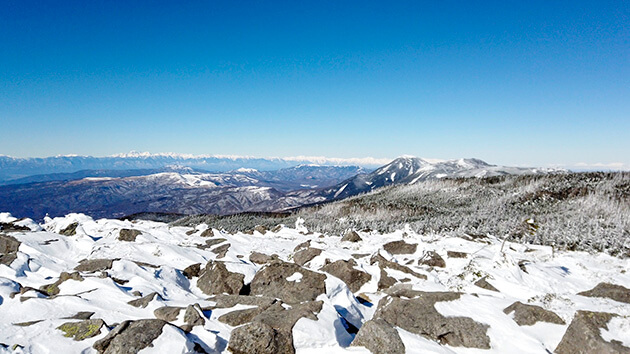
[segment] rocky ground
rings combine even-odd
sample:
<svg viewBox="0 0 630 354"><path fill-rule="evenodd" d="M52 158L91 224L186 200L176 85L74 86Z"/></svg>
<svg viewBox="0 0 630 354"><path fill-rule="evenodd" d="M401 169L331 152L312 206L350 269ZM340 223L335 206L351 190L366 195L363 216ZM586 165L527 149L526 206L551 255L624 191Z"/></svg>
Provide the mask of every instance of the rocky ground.
<svg viewBox="0 0 630 354"><path fill-rule="evenodd" d="M180 353L346 353L625 353L630 352L630 260L607 255L578 252L554 252L550 247L525 245L482 236L467 239L430 234L420 235L408 229L387 234L349 231L342 235L325 235L309 232L301 222L268 230L263 228L233 234L210 228L205 224L189 227L146 221L95 220L80 214L46 220L41 224L0 213L0 352L51 353L129 353L133 352Z"/></svg>

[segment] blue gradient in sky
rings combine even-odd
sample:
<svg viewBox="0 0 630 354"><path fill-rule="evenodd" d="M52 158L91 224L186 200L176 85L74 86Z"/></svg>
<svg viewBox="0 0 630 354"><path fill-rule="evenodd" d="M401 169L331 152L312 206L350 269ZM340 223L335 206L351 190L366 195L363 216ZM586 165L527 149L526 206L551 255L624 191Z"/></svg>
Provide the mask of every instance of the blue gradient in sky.
<svg viewBox="0 0 630 354"><path fill-rule="evenodd" d="M182 1L5 1L0 2L0 154L19 156L44 156L75 153L100 156L133 150L159 152L269 156L316 155L394 157L403 154L439 158L476 157L495 163L514 165L587 164L620 162L630 167L630 1L392 1Z"/></svg>

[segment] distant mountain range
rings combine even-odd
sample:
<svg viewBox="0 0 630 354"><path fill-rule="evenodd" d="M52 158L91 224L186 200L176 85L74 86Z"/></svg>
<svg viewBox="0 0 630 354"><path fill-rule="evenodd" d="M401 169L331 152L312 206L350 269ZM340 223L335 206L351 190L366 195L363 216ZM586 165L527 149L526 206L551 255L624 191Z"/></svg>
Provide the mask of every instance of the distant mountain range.
<svg viewBox="0 0 630 354"><path fill-rule="evenodd" d="M214 172L224 172L231 171L241 168L249 168L261 171L272 171L307 164L314 164L326 166L361 166L367 168L376 168L389 161L385 159L365 158L346 158L304 157L304 156L280 158L261 158L241 156L201 155L176 154L170 153L156 154L131 152L127 154L121 154L105 157L79 156L74 155L37 158L18 158L0 155L0 183L36 175L62 174L88 170L114 170L118 171L133 170L155 170L164 168L168 166L184 166L203 171ZM124 173L119 177L124 177Z"/></svg>
<svg viewBox="0 0 630 354"><path fill-rule="evenodd" d="M189 214L218 214L223 215L249 211L283 211L302 206L346 198L394 184L412 184L429 179L461 177L481 177L511 174L531 174L559 172L559 170L494 166L477 159L465 159L437 162L433 162L413 157L401 157L373 171L356 166L334 166L302 165L271 171L262 171L243 167L227 172L211 173L186 166L171 166L157 169L115 170L84 170L65 174L61 173L26 177L0 187L0 211L7 211L16 216L40 219L46 215L57 216L73 212L85 213L94 217L120 217L131 214L146 212Z"/></svg>

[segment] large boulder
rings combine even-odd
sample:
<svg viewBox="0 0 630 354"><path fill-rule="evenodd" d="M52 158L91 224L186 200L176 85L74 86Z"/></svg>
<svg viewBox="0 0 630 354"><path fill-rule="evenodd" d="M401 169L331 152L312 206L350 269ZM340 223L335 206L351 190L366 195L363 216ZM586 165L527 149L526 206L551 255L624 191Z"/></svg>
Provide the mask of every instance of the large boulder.
<svg viewBox="0 0 630 354"><path fill-rule="evenodd" d="M321 310L323 303L320 301L312 301L294 305L287 309L278 302L270 306L253 318L252 323L239 327L232 331L228 348L234 353L287 353L291 354L295 352L293 344L292 329L296 322L302 318L317 319L316 315Z"/></svg>
<svg viewBox="0 0 630 354"><path fill-rule="evenodd" d="M305 264L313 259L322 253L322 249L308 247L299 251L294 254L293 259L295 263L301 266L304 266Z"/></svg>
<svg viewBox="0 0 630 354"><path fill-rule="evenodd" d="M603 282L600 283L594 288L590 290L578 293L580 295L590 297L594 297L609 298L619 302L630 303L630 289L624 287L619 285Z"/></svg>
<svg viewBox="0 0 630 354"><path fill-rule="evenodd" d="M604 340L601 335L601 329L607 329L607 324L616 314L598 312L582 311L578 311L566 331L561 341L556 348L554 352L558 354L593 353L603 354L622 353L630 353L630 348L623 346L619 341L613 341L609 342Z"/></svg>
<svg viewBox="0 0 630 354"><path fill-rule="evenodd" d="M140 308L146 308L152 300L153 301L156 297L160 299L162 298L157 292L153 292L149 294L138 299L132 300L128 302L129 305Z"/></svg>
<svg viewBox="0 0 630 354"><path fill-rule="evenodd" d="M352 230L347 230L341 240L342 241L353 242L357 242L362 241L362 239L358 234L358 233Z"/></svg>
<svg viewBox="0 0 630 354"><path fill-rule="evenodd" d="M171 322L176 321L180 313L183 308L182 307L164 306L154 310L154 314L156 318L164 321Z"/></svg>
<svg viewBox="0 0 630 354"><path fill-rule="evenodd" d="M352 343L351 346L361 346L367 348L372 354L405 354L405 347L398 333L398 331L387 322L381 319L372 319L363 324Z"/></svg>
<svg viewBox="0 0 630 354"><path fill-rule="evenodd" d="M99 335L101 333L101 329L105 324L102 319L89 319L84 321L76 322L67 322L56 328L64 332L64 337L72 337L75 341L79 341Z"/></svg>
<svg viewBox="0 0 630 354"><path fill-rule="evenodd" d="M128 229L124 228L119 231L119 235L118 240L122 241L133 242L137 239L135 238L142 233L141 231L133 229Z"/></svg>
<svg viewBox="0 0 630 354"><path fill-rule="evenodd" d="M387 289L389 287L397 283L398 282L395 278L391 277L387 274L386 269L390 269L399 271L413 276L419 279L427 280L427 276L423 274L418 273L414 271L408 267L386 259L378 253L371 257L370 264L378 264L381 270L380 274L380 278L378 286L379 290Z"/></svg>
<svg viewBox="0 0 630 354"><path fill-rule="evenodd" d="M424 253L423 257L418 260L418 265L422 265L421 264L433 267L445 268L446 266L445 260L436 252L434 251L428 251Z"/></svg>
<svg viewBox="0 0 630 354"><path fill-rule="evenodd" d="M244 287L244 275L239 273L235 273L228 271L224 263L219 261L210 261L207 264L203 272L200 276L197 282L197 286L206 294L211 295L227 293L225 294L238 295Z"/></svg>
<svg viewBox="0 0 630 354"><path fill-rule="evenodd" d="M261 264L265 264L278 259L278 256L274 254L275 255L269 255L262 253L254 251L250 254L249 259L252 263Z"/></svg>
<svg viewBox="0 0 630 354"><path fill-rule="evenodd" d="M198 277L200 275L201 271L201 264L199 263L195 263L185 268L182 272L182 273L186 278L191 279L194 277Z"/></svg>
<svg viewBox="0 0 630 354"><path fill-rule="evenodd" d="M237 328L231 332L228 349L232 354L279 354L294 353L293 348L280 347L279 338L279 332L272 327L262 322L253 322Z"/></svg>
<svg viewBox="0 0 630 354"><path fill-rule="evenodd" d="M80 272L86 272L90 273L107 270L112 268L114 261L120 259L84 259L79 262L79 265L73 269Z"/></svg>
<svg viewBox="0 0 630 354"><path fill-rule="evenodd" d="M444 301L452 301L458 299L461 295L460 293L446 292L424 292L405 289L401 289L395 293L380 300L374 318L384 320L393 326L399 327L413 333L421 335L441 343L456 347L469 347L485 349L490 349L490 339L487 335L488 325L479 323L470 318L464 317L447 317L442 315L435 309L434 303Z"/></svg>
<svg viewBox="0 0 630 354"><path fill-rule="evenodd" d="M328 264L319 269L330 274L340 279L345 282L353 293L359 291L360 288L371 279L371 276L367 273L354 268L358 265L355 260L351 259L352 260L339 260Z"/></svg>
<svg viewBox="0 0 630 354"><path fill-rule="evenodd" d="M125 321L120 324L111 331L103 338L95 342L93 346L99 353L110 354L126 354L136 353L143 349L151 346L153 341L161 335L164 327L169 324L164 321L156 319L143 319L134 321Z"/></svg>
<svg viewBox="0 0 630 354"><path fill-rule="evenodd" d="M492 285L492 284L487 281L487 277L482 277L474 283L474 285L484 289L492 291L499 292L499 290Z"/></svg>
<svg viewBox="0 0 630 354"><path fill-rule="evenodd" d="M281 299L287 303L299 303L305 301L313 301L321 294L325 293L325 283L326 275L308 270L296 264L279 261L274 261L255 274L250 286L252 295L262 295Z"/></svg>
<svg viewBox="0 0 630 354"><path fill-rule="evenodd" d="M408 254L412 254L416 252L418 244L409 244L402 240L398 240L400 241L395 241L387 243L383 245L383 249L389 253L393 255Z"/></svg>
<svg viewBox="0 0 630 354"><path fill-rule="evenodd" d="M78 226L78 224L79 223L76 222L72 223L65 228L60 231L59 234L67 236L72 236L76 235L76 230Z"/></svg>
<svg viewBox="0 0 630 354"><path fill-rule="evenodd" d="M557 324L565 324L565 321L553 312L546 310L541 307L533 305L527 305L518 301L504 309L504 313L509 314L514 312L514 321L520 326L531 326L538 322L545 322Z"/></svg>
<svg viewBox="0 0 630 354"><path fill-rule="evenodd" d="M9 265L17 258L17 252L21 243L13 237L8 235L0 234L0 264Z"/></svg>
<svg viewBox="0 0 630 354"><path fill-rule="evenodd" d="M225 243L210 250L214 253L218 256L215 257L218 259L223 258L226 256L227 252L231 246L229 243Z"/></svg>

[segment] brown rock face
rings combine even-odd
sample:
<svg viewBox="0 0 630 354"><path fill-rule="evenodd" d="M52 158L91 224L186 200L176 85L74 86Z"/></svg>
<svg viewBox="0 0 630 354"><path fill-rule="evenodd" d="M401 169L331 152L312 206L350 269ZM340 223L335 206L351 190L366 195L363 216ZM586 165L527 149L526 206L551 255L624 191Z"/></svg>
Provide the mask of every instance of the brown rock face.
<svg viewBox="0 0 630 354"><path fill-rule="evenodd" d="M315 302L307 302L299 304L294 304L290 309L286 309L278 302L268 307L254 317L251 323L237 328L232 332L229 343L228 349L235 353L294 353L292 331L293 327L298 320L305 317L316 321L316 315L321 309L323 304L320 300Z"/></svg>
<svg viewBox="0 0 630 354"><path fill-rule="evenodd" d="M321 294L325 293L325 275L305 269L297 264L275 261L256 273L250 285L252 295L260 295L278 298L287 303L299 303L305 301L312 301ZM301 274L301 279L294 281L286 280L296 273Z"/></svg>
<svg viewBox="0 0 630 354"><path fill-rule="evenodd" d="M445 268L446 264L444 260L437 252L433 251L429 251L424 254L422 258L418 260L418 265L424 264L432 267L436 267Z"/></svg>
<svg viewBox="0 0 630 354"><path fill-rule="evenodd" d="M594 297L609 298L619 302L630 303L630 289L624 287L619 285L608 283L602 282L604 283L599 283L596 287L588 291L582 292L577 294L580 295L590 297Z"/></svg>
<svg viewBox="0 0 630 354"><path fill-rule="evenodd" d="M499 292L495 287L486 280L486 277L483 277L473 284L481 288L492 291Z"/></svg>
<svg viewBox="0 0 630 354"><path fill-rule="evenodd" d="M352 346L361 346L367 348L371 353L378 354L405 354L405 347L396 329L392 327L389 323L381 319L372 319L363 324L351 345Z"/></svg>
<svg viewBox="0 0 630 354"><path fill-rule="evenodd" d="M391 296L381 299L374 317L382 319L390 324L404 329L410 332L424 336L443 344L484 349L490 349L490 339L486 333L489 326L475 321L466 317L446 317L442 315L435 309L434 304L441 301L451 301L459 298L462 294L447 292L423 292L404 289ZM397 296L411 297L415 298L402 298Z"/></svg>
<svg viewBox="0 0 630 354"><path fill-rule="evenodd" d="M630 348L624 347L621 343L616 341L608 342L603 339L600 334L602 328L607 329L607 324L616 314L585 311L578 311L567 329L561 341L556 348L554 352L560 354L589 353L607 354L618 353L630 353Z"/></svg>
<svg viewBox="0 0 630 354"><path fill-rule="evenodd" d="M362 239L358 234L357 232L350 230L346 232L342 238L341 241L353 242L357 242L362 241Z"/></svg>
<svg viewBox="0 0 630 354"><path fill-rule="evenodd" d="M135 241L137 236L141 234L141 231L133 229L121 229L119 233L119 235L118 240L122 241L133 242Z"/></svg>
<svg viewBox="0 0 630 354"><path fill-rule="evenodd" d="M76 235L76 230L78 226L78 223L74 222L76 223L73 223L68 226L60 231L59 234L67 236L72 236Z"/></svg>
<svg viewBox="0 0 630 354"><path fill-rule="evenodd" d="M524 304L518 301L504 309L504 313L509 314L514 312L514 321L520 326L531 326L538 322L545 322L559 324L565 324L564 320L554 313L537 306Z"/></svg>
<svg viewBox="0 0 630 354"><path fill-rule="evenodd" d="M417 248L417 244L409 244L404 241L400 240L401 241L395 241L387 243L388 244L383 245L383 249L389 253L393 255L406 254L412 254L416 252Z"/></svg>
<svg viewBox="0 0 630 354"><path fill-rule="evenodd" d="M203 292L209 295L222 294L238 295L244 286L244 275L239 273L233 273L228 271L224 263L219 261L209 261L198 280L197 285Z"/></svg>
<svg viewBox="0 0 630 354"><path fill-rule="evenodd" d="M352 260L339 260L328 264L321 268L321 270L330 274L340 279L345 282L353 293L359 291L360 288L371 279L371 276L367 273L354 268L357 264L355 260L351 259Z"/></svg>
<svg viewBox="0 0 630 354"><path fill-rule="evenodd" d="M250 254L249 259L252 263L261 264L265 264L277 259L278 259L278 255L269 255L254 251Z"/></svg>
<svg viewBox="0 0 630 354"><path fill-rule="evenodd" d="M83 272L89 272L89 273L106 270L111 269L114 261L119 259L85 259L80 261L78 266L74 268L76 271Z"/></svg>
<svg viewBox="0 0 630 354"><path fill-rule="evenodd" d="M314 248L308 247L310 248L303 249L295 253L293 259L295 263L301 266L303 266L308 262L314 258L322 253L321 249Z"/></svg>
<svg viewBox="0 0 630 354"><path fill-rule="evenodd" d="M111 354L136 353L147 347L162 334L163 327L169 323L156 319L144 319L135 321L124 321L111 331L102 339L94 343L93 348L100 353Z"/></svg>

